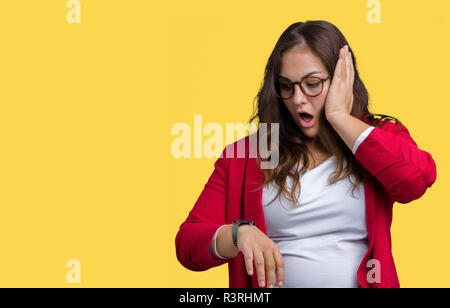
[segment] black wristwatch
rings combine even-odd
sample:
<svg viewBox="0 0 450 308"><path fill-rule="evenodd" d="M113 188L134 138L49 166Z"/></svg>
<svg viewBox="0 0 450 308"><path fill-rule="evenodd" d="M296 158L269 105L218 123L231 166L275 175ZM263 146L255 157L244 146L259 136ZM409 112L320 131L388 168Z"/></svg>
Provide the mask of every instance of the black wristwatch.
<svg viewBox="0 0 450 308"><path fill-rule="evenodd" d="M237 235L238 227L241 225L246 225L244 224L252 225L256 225L254 221L238 220L237 220L233 222L232 227L232 237L234 245L237 247Z"/></svg>

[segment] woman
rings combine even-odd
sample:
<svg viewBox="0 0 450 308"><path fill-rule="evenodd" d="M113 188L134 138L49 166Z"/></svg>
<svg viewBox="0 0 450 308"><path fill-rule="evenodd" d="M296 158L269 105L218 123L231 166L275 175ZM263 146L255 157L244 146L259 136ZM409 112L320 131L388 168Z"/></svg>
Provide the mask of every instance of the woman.
<svg viewBox="0 0 450 308"><path fill-rule="evenodd" d="M396 118L383 115L379 118L368 111L368 93L358 74L355 59L342 33L333 25L324 21L307 21L293 24L286 29L276 44L266 67L263 86L258 94L257 112L251 118L250 123L258 116L260 123L279 123L279 140L277 144L279 163L272 169L261 169L262 155L252 159L249 154L248 137L245 138L246 159L227 156L226 148L236 149L238 142L228 145L215 164L215 169L185 222L181 225L175 240L177 257L182 265L194 271L202 271L225 263L229 264L229 287L400 287L392 255L390 230L393 202L408 203L421 197L436 180L436 166L430 154L418 148L405 126ZM253 221L254 225L242 221Z"/></svg>

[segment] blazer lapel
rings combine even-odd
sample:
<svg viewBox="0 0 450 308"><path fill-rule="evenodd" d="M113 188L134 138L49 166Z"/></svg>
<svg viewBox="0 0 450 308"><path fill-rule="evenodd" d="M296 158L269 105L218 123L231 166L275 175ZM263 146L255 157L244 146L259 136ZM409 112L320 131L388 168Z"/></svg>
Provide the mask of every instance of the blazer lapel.
<svg viewBox="0 0 450 308"><path fill-rule="evenodd" d="M260 185L259 183L264 180L264 174L259 168L256 161L256 158L248 158L247 164L247 168L245 173L243 205L244 209L244 219L249 220L255 221L257 227L266 234L266 229L264 215L262 207L261 199L262 195L262 188L258 189Z"/></svg>
<svg viewBox="0 0 450 308"><path fill-rule="evenodd" d="M368 170L363 167L363 172L365 195L366 219L366 225L368 234L369 244L369 250L370 252L374 244L375 226L376 225L375 218L376 218L375 211L375 200L374 181L374 177L370 174ZM364 116L363 119L364 122L370 125L372 125L368 117Z"/></svg>
<svg viewBox="0 0 450 308"><path fill-rule="evenodd" d="M369 250L370 252L374 244L375 226L375 203L374 186L373 179L370 175L367 170L364 169L363 174L364 172L364 180L365 198L366 220L366 225L368 234L369 244Z"/></svg>
<svg viewBox="0 0 450 308"><path fill-rule="evenodd" d="M259 168L256 161L256 158L248 158L245 172L243 205L244 219L247 220L253 220L259 229L266 234L266 228L264 214L262 207L262 196L263 188L257 189L260 185L258 183L264 180L264 174ZM260 288L258 282L258 278L255 272L251 277L251 288Z"/></svg>

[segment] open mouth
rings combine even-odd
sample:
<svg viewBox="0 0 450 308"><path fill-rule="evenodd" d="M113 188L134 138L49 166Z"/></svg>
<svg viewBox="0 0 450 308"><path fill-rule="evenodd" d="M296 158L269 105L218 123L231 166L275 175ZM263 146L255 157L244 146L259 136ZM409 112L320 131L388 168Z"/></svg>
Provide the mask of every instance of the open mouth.
<svg viewBox="0 0 450 308"><path fill-rule="evenodd" d="M306 127L310 127L314 124L313 123L314 116L306 112L302 111L298 113L299 115L299 119L302 126Z"/></svg>
<svg viewBox="0 0 450 308"><path fill-rule="evenodd" d="M309 114L305 113L300 113L300 116L303 120L308 121L312 120L313 118L313 116Z"/></svg>

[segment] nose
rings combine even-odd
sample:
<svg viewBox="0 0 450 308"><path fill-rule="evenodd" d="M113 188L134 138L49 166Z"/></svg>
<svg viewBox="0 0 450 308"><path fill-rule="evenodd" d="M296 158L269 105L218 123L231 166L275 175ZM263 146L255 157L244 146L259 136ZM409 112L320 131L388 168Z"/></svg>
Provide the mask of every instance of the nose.
<svg viewBox="0 0 450 308"><path fill-rule="evenodd" d="M294 93L292 97L293 103L299 105L303 103L307 103L308 102L307 97L303 92L298 84L295 84L294 87Z"/></svg>

